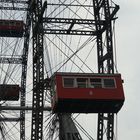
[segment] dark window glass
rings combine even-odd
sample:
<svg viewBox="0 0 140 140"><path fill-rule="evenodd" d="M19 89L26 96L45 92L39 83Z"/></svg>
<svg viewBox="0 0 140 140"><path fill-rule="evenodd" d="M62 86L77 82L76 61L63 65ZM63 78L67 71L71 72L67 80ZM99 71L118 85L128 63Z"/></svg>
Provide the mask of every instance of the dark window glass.
<svg viewBox="0 0 140 140"><path fill-rule="evenodd" d="M88 79L86 78L77 78L77 86L80 88L87 88L88 86Z"/></svg>
<svg viewBox="0 0 140 140"><path fill-rule="evenodd" d="M115 83L114 79L103 79L104 83L104 87L107 88L115 88Z"/></svg>
<svg viewBox="0 0 140 140"><path fill-rule="evenodd" d="M93 78L95 79L90 79L90 86L93 88L101 88L102 86L102 82L100 78Z"/></svg>
<svg viewBox="0 0 140 140"><path fill-rule="evenodd" d="M65 78L63 79L64 81L64 87L74 87L74 78Z"/></svg>
<svg viewBox="0 0 140 140"><path fill-rule="evenodd" d="M16 22L16 26L17 24L19 27L20 23L21 22Z"/></svg>
<svg viewBox="0 0 140 140"><path fill-rule="evenodd" d="M8 25L9 25L9 21L8 23L7 21L3 24Z"/></svg>
<svg viewBox="0 0 140 140"><path fill-rule="evenodd" d="M10 24L13 25L16 23L12 21L11 20Z"/></svg>

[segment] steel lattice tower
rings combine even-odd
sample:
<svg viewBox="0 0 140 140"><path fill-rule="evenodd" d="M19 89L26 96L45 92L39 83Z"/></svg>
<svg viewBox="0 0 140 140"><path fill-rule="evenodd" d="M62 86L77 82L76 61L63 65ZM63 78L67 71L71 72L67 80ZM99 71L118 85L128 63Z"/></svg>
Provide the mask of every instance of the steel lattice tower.
<svg viewBox="0 0 140 140"><path fill-rule="evenodd" d="M52 4L42 0L34 0L24 1L16 0L17 3L25 4L28 6L25 8L11 7L7 7L7 9L10 9L27 11L25 31L24 38L24 43L22 59L4 58L0 59L0 63L13 63L22 64L21 89L21 99L19 107L11 107L7 108L5 107L1 107L1 110L20 110L20 117L18 121L20 121L20 140L25 140L25 110L31 110L32 112L31 138L31 140L43 140L43 123L44 111L51 111L50 107L46 108L44 106L44 92L46 89L50 90L50 85L48 80L46 83L46 79L44 79L44 34L51 35L66 35L70 36L74 35L79 36L96 36L97 55L98 73L115 74L114 65L113 46L112 23L116 18L115 16L120 7L116 4L113 8L111 4L110 5L110 0L92 0L92 5L93 11L89 11L94 13L94 19L71 18L51 17L43 16L46 9L48 5L50 6L54 6L55 2ZM67 114L57 113L55 121L59 124L59 140L83 140L77 128L76 127L71 114ZM32 31L32 47L33 51L32 55L33 65L33 92L32 107L26 107L25 101L26 99L26 89L27 69L28 55L29 43L30 31ZM104 139L103 135L104 131L104 124L106 121L107 127L107 140L114 140L114 113L103 114L105 113L98 113L97 140L102 140ZM83 25L87 27L91 27L92 26L94 30L88 29L72 29L77 26ZM55 4L58 6L63 5L69 7L64 2ZM61 24L62 27L66 25L67 28L62 28L58 27L58 24ZM106 45L106 49L104 49L103 40L105 40ZM13 1L8 0L9 3L13 3ZM48 24L55 25L49 27ZM104 18L102 16L101 12L104 14ZM78 5L72 5L76 7ZM105 36L105 38L102 37Z"/></svg>
<svg viewBox="0 0 140 140"><path fill-rule="evenodd" d="M111 23L115 15L119 8L117 5L112 13L110 13L110 8L109 1L107 0L93 0L93 4L95 17L96 33L90 32L83 31L85 32L74 31L74 32L71 30L74 25L76 20L74 19L50 19L46 18L46 20L50 20L50 22L54 22L55 23L60 22L58 23L62 22L71 24L68 30L69 31L57 30L57 29L52 31L52 29L48 30L44 30L46 34L70 34L68 35L76 34L81 35L83 34L88 35L90 34L97 35L97 39L98 65L98 71L99 73L114 73L114 67L113 52L112 33L112 27ZM113 140L113 136L114 118L114 114L113 113L107 114L106 120L107 118L107 139L109 140ZM103 135L104 115L105 114L101 113L98 116L98 134L97 138L98 140L102 140L103 139ZM106 54L105 55L103 51L102 40L102 36L103 32L106 32L107 50ZM101 8L103 9L105 14L105 18L104 25L101 25L101 20L100 15L99 13ZM37 8L39 14L35 16L40 16L41 14L42 8L40 8L41 6ZM39 62L38 64L35 63L34 67L37 66L39 67L39 65L43 66L43 62ZM38 44L36 40L40 40L42 43L41 39L43 39L42 36L39 39L35 38L35 44ZM41 51L42 53L43 46L43 44L40 44L42 47L39 48L38 52ZM60 131L60 135L65 132L64 128L63 127L63 131ZM62 120L63 124L64 123L62 118L61 120L60 118L60 125ZM37 21L36 21L34 26L39 22ZM36 50L37 48L39 46L35 45ZM105 67L107 68L107 71L105 72ZM40 54L42 54L41 58L43 58L43 53ZM42 76L38 76L42 79L43 74ZM77 25L79 21L80 20L77 20ZM106 66L105 66L105 62L108 65ZM75 138L72 139L80 139L75 137ZM82 20L83 23L86 20ZM65 139L61 137L60 137L60 139ZM37 77L36 73L38 72L34 72ZM36 57L36 54L33 56ZM38 79L36 78L34 77L34 79ZM39 0L38 3L40 3ZM72 22L72 23L69 22L73 21ZM36 36L35 33L34 36Z"/></svg>
<svg viewBox="0 0 140 140"><path fill-rule="evenodd" d="M104 0L99 2L98 0L93 0L94 7L95 19L97 34L97 44L98 62L98 72L101 73L114 73L114 67L113 50L112 32L112 23L111 23L114 16L119 9L119 7L117 4L111 15L109 7L109 2L108 0ZM101 113L99 113L98 118L98 128L97 139L99 140L103 140L103 131L104 121L108 120L107 121L107 139L109 140L113 140L114 136L114 114L112 113L107 114L107 117L104 117L105 114ZM101 25L99 24L100 22L100 16L99 12L102 6L103 6L105 14L106 24L105 22L104 32L106 32L107 50L106 54L104 54L104 52L102 44L102 38ZM107 68L106 72L105 69L105 68Z"/></svg>

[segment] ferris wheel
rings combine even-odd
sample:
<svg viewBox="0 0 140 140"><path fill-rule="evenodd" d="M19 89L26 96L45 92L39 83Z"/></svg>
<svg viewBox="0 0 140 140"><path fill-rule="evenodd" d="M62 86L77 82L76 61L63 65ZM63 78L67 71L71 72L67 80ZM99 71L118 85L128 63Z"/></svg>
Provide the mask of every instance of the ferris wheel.
<svg viewBox="0 0 140 140"><path fill-rule="evenodd" d="M91 140L117 140L116 128L113 126L117 125L117 114L123 105L124 100L123 83L121 76L117 71L115 51L115 28L114 24L117 18L116 14L120 7L111 0L51 0L44 1L40 0L0 0L0 139L5 140Z"/></svg>

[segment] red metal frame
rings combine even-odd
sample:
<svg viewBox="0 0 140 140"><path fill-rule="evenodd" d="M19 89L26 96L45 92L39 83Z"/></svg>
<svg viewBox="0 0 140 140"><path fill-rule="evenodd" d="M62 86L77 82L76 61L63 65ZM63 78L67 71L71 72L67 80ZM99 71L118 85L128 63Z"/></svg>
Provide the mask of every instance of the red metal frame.
<svg viewBox="0 0 140 140"><path fill-rule="evenodd" d="M53 97L53 100L52 105L54 109L59 111L60 110L65 112L66 111L67 113L67 110L71 112L72 110L73 109L68 110L67 108L67 107L71 106L75 108L74 111L79 113L83 110L80 108L80 104L90 104L92 106L96 106L97 109L93 109L93 112L96 111L100 110L100 112L105 111L109 112L109 110L113 111L113 107L114 108L114 112L116 112L120 110L124 101L124 95L121 76L120 74L86 74L68 73L56 73L54 77L55 77L56 87L56 92ZM68 88L64 87L63 82L63 77L86 78L99 78L104 79L110 78L115 80L115 88L77 88L79 87ZM92 108L90 106L90 110L85 110L85 112L92 112ZM98 108L98 106L105 106L107 106L103 109ZM110 103L112 107L111 109L104 109L110 107ZM61 109L64 104L66 108ZM78 105L79 106L76 111L76 106ZM82 105L81 106L84 108L84 106ZM118 104L119 107L117 107Z"/></svg>
<svg viewBox="0 0 140 140"><path fill-rule="evenodd" d="M25 26L23 21L17 20L0 20L0 36L5 37L22 37L23 35L24 30L24 26Z"/></svg>
<svg viewBox="0 0 140 140"><path fill-rule="evenodd" d="M21 30L22 29L23 31L24 26L24 22L19 20L0 20L0 29L3 30L7 29L11 29L16 30L14 29L19 30L20 29ZM2 23L2 24L1 25L1 23Z"/></svg>
<svg viewBox="0 0 140 140"><path fill-rule="evenodd" d="M19 85L0 85L0 100L15 101L17 101L19 98L19 93L20 89Z"/></svg>

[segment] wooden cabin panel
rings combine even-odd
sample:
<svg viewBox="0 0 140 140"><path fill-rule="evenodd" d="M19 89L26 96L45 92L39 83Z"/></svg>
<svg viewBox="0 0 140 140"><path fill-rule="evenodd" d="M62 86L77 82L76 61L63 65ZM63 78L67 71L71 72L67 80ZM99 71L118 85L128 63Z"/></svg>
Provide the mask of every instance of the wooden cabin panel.
<svg viewBox="0 0 140 140"><path fill-rule="evenodd" d="M22 37L23 35L24 29L24 25L23 21L15 20L0 20L0 37Z"/></svg>
<svg viewBox="0 0 140 140"><path fill-rule="evenodd" d="M62 89L61 92L58 90L59 96L58 94L58 98L64 99L62 98L69 99L102 99L100 100L105 99L121 99L124 97L116 90L112 91L105 89L104 90L98 89L82 89L84 90L80 89Z"/></svg>
<svg viewBox="0 0 140 140"><path fill-rule="evenodd" d="M124 94L123 89L121 76L120 74L112 75L113 76L107 75L103 75L95 74L91 75L87 74L78 74L78 75L70 73L71 74L60 73L56 73L55 78L55 82L56 84L55 89L55 93L52 100L52 105L53 111L59 113L59 112L66 113L117 113L121 108L124 102ZM65 83L63 78L67 78L67 77L71 78L72 77L77 80L76 82L72 79L66 79ZM95 78L95 80L91 80L89 83L90 78ZM76 79L80 77L80 78L84 78L79 80ZM104 80L98 80L98 78L102 79ZM112 80L107 80L110 79L114 79L114 81ZM81 82L80 84L77 82Z"/></svg>
<svg viewBox="0 0 140 140"><path fill-rule="evenodd" d="M15 101L17 101L19 98L19 89L20 91L19 85L0 85L0 100Z"/></svg>
<svg viewBox="0 0 140 140"><path fill-rule="evenodd" d="M115 78L116 82L116 87L114 88L64 88L63 83L63 81L62 76L58 75L56 79L57 83L56 88L57 86L57 91L56 91L58 98L59 98L63 99L61 98L74 99L123 99L124 97L123 90L121 78L120 76L116 76ZM105 76L104 78L106 78Z"/></svg>

